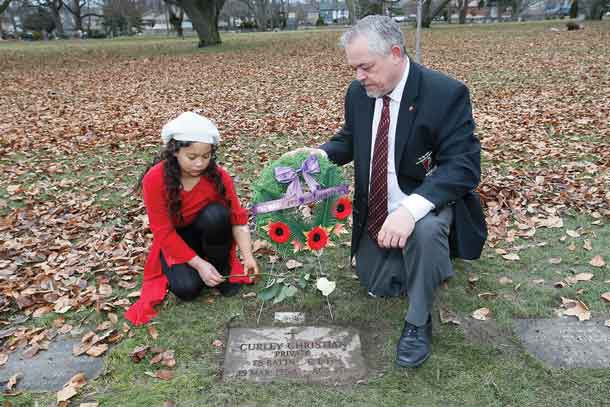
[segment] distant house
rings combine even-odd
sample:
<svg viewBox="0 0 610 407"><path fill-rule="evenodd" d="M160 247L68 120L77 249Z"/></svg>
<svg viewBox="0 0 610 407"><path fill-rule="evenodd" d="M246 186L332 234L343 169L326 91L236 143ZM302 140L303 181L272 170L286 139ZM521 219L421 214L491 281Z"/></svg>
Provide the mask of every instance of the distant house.
<svg viewBox="0 0 610 407"><path fill-rule="evenodd" d="M161 12L152 10L143 14L142 18L143 26L143 33L147 34L162 33L166 33L173 30L169 22L169 17L167 12ZM191 22L185 14L182 23L182 28L184 32L192 31L193 29Z"/></svg>
<svg viewBox="0 0 610 407"><path fill-rule="evenodd" d="M349 20L349 11L345 0L320 0L320 9L319 14L324 20L326 24L341 23L347 23Z"/></svg>

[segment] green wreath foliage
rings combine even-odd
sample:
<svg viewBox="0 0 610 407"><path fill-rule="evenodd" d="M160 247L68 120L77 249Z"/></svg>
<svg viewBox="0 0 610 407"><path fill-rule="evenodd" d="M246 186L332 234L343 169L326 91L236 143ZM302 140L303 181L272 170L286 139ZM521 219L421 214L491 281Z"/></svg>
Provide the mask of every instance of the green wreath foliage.
<svg viewBox="0 0 610 407"><path fill-rule="evenodd" d="M288 253L296 250L293 242L297 241L302 249L307 249L307 233L318 227L324 228L327 233L328 241L339 241L339 232L347 218L339 220L335 213L335 207L339 199L347 199L341 195L333 195L325 199L296 207L264 213L257 213L255 226L258 237L264 239L270 243L282 257L287 257ZM265 285L258 297L264 301L272 300L277 303L294 296L300 289L304 289L313 281L312 274L319 264L320 272L315 272L319 279L323 273L319 257L316 261L311 261L308 267L293 271L281 269L270 277L265 279ZM300 169L302 164L311 155L307 153L300 153L293 156L285 156L269 164L262 171L257 181L252 186L253 194L253 205L259 204L283 198L289 185L278 182L275 177L275 167L289 167L295 170ZM320 173L312 174L318 185L320 190L340 186L346 183L343 174L343 170L325 158L317 156L320 169ZM282 221L290 230L290 239L283 243L275 242L269 234L269 225ZM301 174L299 174L301 186L304 194L311 193ZM348 209L351 213L351 202ZM321 250L315 254L321 255ZM304 215L309 212L309 216Z"/></svg>
<svg viewBox="0 0 610 407"><path fill-rule="evenodd" d="M320 226L330 229L339 221L333 216L333 208L340 196L334 195L327 199L307 205L311 211L311 217L306 218L298 207L285 209L256 215L256 229L259 235L274 245L277 245L262 228L274 222L283 222L290 228L291 238L287 245L295 239L303 245L307 244L305 234L316 226ZM309 157L310 153L299 153L293 156L280 158L263 169L259 178L253 185L253 204L261 203L282 198L286 192L289 184L282 184L275 179L274 170L278 167L289 167L296 170L300 168L304 160ZM335 187L345 183L342 169L325 158L317 156L320 168L320 172L314 175L320 189ZM304 193L310 192L301 176L301 183ZM334 235L328 237L335 239Z"/></svg>

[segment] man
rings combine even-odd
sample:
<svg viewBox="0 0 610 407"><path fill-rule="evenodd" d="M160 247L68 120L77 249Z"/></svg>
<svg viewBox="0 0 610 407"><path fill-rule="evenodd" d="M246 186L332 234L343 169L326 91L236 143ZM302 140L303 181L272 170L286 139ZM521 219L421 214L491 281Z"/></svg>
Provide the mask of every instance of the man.
<svg viewBox="0 0 610 407"><path fill-rule="evenodd" d="M412 62L406 54L403 35L398 24L386 16L368 16L360 21L342 36L341 44L345 50L348 64L355 70L356 80L349 86L345 99L345 123L338 133L318 149L306 149L326 156L339 165L354 161L355 174L354 223L352 238L352 251L356 257L356 271L371 296L395 296L407 294L409 303L403 330L397 346L396 364L405 367L418 367L429 357L431 349L431 311L436 288L445 280L454 275L450 257L479 258L486 236L486 225L478 196L474 191L480 180L480 144L474 133L474 126L468 89L462 83Z"/></svg>

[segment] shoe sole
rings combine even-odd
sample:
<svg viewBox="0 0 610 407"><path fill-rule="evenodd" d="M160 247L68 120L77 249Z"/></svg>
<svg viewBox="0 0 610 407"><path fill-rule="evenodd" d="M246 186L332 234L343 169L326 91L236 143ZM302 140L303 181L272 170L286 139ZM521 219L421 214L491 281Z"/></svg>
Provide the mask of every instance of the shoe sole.
<svg viewBox="0 0 610 407"><path fill-rule="evenodd" d="M410 364L403 362L398 361L400 360L395 360L395 364L400 367L405 368L416 368L420 366L429 358L430 354L431 353L428 353L425 358L424 358L420 361L414 364Z"/></svg>

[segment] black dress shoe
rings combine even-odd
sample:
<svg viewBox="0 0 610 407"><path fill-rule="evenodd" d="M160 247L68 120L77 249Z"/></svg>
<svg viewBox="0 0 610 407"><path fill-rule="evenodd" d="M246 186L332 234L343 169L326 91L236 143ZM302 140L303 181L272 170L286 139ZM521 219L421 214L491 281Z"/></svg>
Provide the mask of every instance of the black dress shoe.
<svg viewBox="0 0 610 407"><path fill-rule="evenodd" d="M234 296L238 294L241 288L241 284L237 283L231 283L227 281L225 281L220 284L217 287L219 290L222 296L227 297L229 297Z"/></svg>
<svg viewBox="0 0 610 407"><path fill-rule="evenodd" d="M431 351L432 325L430 317L427 323L423 326L418 327L405 321L403 331L397 345L396 364L402 367L416 368L425 362L430 355Z"/></svg>

